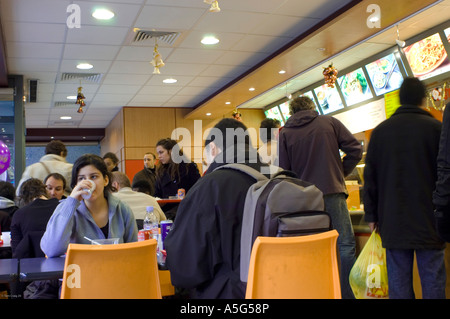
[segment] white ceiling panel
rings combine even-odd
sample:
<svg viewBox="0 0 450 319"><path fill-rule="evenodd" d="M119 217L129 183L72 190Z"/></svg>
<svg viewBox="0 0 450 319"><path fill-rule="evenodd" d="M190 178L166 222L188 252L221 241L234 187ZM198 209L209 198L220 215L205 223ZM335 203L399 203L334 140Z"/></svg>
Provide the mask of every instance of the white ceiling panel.
<svg viewBox="0 0 450 319"><path fill-rule="evenodd" d="M199 20L202 15L206 14L206 10L201 8L178 7L160 6L149 5L144 7L135 23L136 27L144 29L155 29L159 31L163 30L180 31L191 29L195 23Z"/></svg>
<svg viewBox="0 0 450 319"><path fill-rule="evenodd" d="M80 60L114 60L119 51L121 47L120 46L106 45L98 45L70 44L66 44L64 47L63 59Z"/></svg>

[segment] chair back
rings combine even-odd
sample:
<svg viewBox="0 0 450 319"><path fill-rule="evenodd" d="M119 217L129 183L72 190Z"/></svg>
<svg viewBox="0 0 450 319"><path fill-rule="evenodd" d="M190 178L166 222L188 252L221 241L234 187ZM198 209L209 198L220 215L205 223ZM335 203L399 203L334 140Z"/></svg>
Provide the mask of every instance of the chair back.
<svg viewBox="0 0 450 319"><path fill-rule="evenodd" d="M252 249L246 294L246 299L340 299L341 295L336 246L338 234L336 229L318 234L296 237L257 237Z"/></svg>
<svg viewBox="0 0 450 319"><path fill-rule="evenodd" d="M61 294L61 299L145 299L161 299L161 293L156 254L157 243L155 239L138 242L110 245L69 244L65 264Z"/></svg>

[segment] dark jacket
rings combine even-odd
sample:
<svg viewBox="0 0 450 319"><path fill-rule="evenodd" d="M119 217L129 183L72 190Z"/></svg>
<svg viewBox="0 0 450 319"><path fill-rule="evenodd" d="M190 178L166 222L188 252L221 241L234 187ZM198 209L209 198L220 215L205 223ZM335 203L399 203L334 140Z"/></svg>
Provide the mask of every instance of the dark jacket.
<svg viewBox="0 0 450 319"><path fill-rule="evenodd" d="M433 202L435 206L435 214L437 230L441 238L450 243L450 102L446 107L443 117L443 125L440 140L439 151L437 161L437 178L436 187L433 196Z"/></svg>
<svg viewBox="0 0 450 319"><path fill-rule="evenodd" d="M150 195L154 197L155 191L155 186L156 180L155 169L151 170L153 169L144 168L144 169L136 173L132 181L132 185L141 180L145 180L149 182L151 188L151 192Z"/></svg>
<svg viewBox="0 0 450 319"><path fill-rule="evenodd" d="M56 198L45 200L37 198L32 202L19 209L14 213L11 224L11 246L14 257L16 254L16 249L22 240L22 239L26 238L27 233L37 231L45 231L48 222L59 202Z"/></svg>
<svg viewBox="0 0 450 319"><path fill-rule="evenodd" d="M362 157L362 147L347 128L338 120L328 115L319 115L315 110L300 111L291 116L281 130L279 136L279 166L288 170L294 171L300 179L314 184L322 191L324 195L336 193L346 193L344 177L350 174ZM339 150L345 151L346 155L342 161Z"/></svg>
<svg viewBox="0 0 450 319"><path fill-rule="evenodd" d="M255 182L253 178L241 172L232 170L220 170L214 171L214 169L224 164L213 162L205 174L192 188L187 196L180 204L174 226L166 238L164 243L167 251L167 265L171 273L171 278L173 286L196 290L195 298L244 298L246 285L240 281L240 242L243 211L246 194L250 186ZM256 163L249 165L257 169L266 164Z"/></svg>
<svg viewBox="0 0 450 319"><path fill-rule="evenodd" d="M167 198L170 196L176 196L179 188L184 188L186 193L187 193L200 177L200 174L196 164L192 162L190 163L181 162L179 165L180 178L172 179L168 173L165 173L161 178L157 177L156 182L155 197L163 198Z"/></svg>
<svg viewBox="0 0 450 319"><path fill-rule="evenodd" d="M444 244L437 235L433 213L432 195L435 185L437 172L436 165L441 129L441 123L432 117L431 114L415 106L401 106L391 117L380 124L374 129L371 136L365 161L364 180L364 197L365 220L369 222L378 222L381 237L384 247L390 249L438 249L443 248Z"/></svg>

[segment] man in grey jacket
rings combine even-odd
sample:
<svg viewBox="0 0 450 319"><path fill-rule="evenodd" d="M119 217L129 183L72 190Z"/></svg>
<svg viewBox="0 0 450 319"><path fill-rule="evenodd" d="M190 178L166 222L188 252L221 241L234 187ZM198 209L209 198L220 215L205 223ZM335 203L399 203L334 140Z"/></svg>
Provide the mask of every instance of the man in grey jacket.
<svg viewBox="0 0 450 319"><path fill-rule="evenodd" d="M281 130L279 136L279 166L295 172L300 179L314 184L323 192L326 211L330 214L333 226L339 233L338 241L341 263L341 290L343 298L354 298L349 283L349 273L355 261L355 240L346 201L347 194L344 177L351 173L362 157L362 146L345 126L339 120L327 115L319 115L312 100L307 97L299 97L291 101L290 106L291 116ZM346 155L342 160L339 151L343 151Z"/></svg>

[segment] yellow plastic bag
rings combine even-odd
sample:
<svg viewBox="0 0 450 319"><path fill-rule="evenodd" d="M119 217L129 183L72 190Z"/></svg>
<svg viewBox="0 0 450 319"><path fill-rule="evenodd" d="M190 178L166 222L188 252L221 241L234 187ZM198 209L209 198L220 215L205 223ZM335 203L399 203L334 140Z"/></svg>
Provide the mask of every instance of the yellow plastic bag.
<svg viewBox="0 0 450 319"><path fill-rule="evenodd" d="M388 299L388 280L386 262L386 254L385 250L382 246L381 238L377 232L373 231L351 270L349 278L350 285L356 299Z"/></svg>

